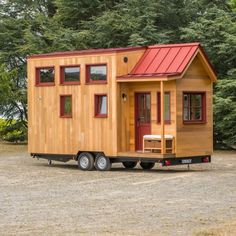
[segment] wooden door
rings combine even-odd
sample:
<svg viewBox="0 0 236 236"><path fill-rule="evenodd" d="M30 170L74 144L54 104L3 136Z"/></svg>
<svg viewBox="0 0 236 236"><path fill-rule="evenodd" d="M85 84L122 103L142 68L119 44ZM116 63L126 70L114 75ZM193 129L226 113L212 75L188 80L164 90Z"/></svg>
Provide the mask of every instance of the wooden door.
<svg viewBox="0 0 236 236"><path fill-rule="evenodd" d="M135 149L138 150L142 150L143 148L143 136L147 134L151 134L151 94L146 92L144 93L135 93Z"/></svg>

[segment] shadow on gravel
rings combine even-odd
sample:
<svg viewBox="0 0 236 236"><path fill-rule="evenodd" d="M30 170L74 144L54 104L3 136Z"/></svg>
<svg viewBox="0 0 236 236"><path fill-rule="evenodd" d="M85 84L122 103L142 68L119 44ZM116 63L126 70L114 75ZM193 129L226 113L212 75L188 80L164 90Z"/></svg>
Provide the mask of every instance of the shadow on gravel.
<svg viewBox="0 0 236 236"><path fill-rule="evenodd" d="M182 168L172 167L168 167L168 169L165 167L163 167L159 166L161 167L157 167L154 169L148 170L144 170L140 168L128 169L126 169L122 167L112 167L112 168L109 172L136 173L161 173L165 174L178 173L187 173L206 172L210 172L213 170L209 169L191 169L191 165L189 171L187 167L188 166L184 167L182 165ZM36 166L43 166L46 168L54 168L71 169L77 169L78 171L82 171L80 170L78 170L78 166L76 164L72 164L56 163L53 162L50 166L46 163L37 163L33 165ZM91 171L96 171L96 169L95 169ZM86 173L88 172L86 171L85 171Z"/></svg>
<svg viewBox="0 0 236 236"><path fill-rule="evenodd" d="M49 165L46 163L37 163L33 165L36 166L44 166L46 168L56 168L71 169L78 169L78 167L75 163L75 165L71 164L64 164L54 163L50 165Z"/></svg>
<svg viewBox="0 0 236 236"><path fill-rule="evenodd" d="M207 172L211 170L207 169L192 169L188 170L187 168L185 169L165 169L163 167L159 167L164 169L156 169L158 168L149 170L137 169L133 169L117 168L113 168L112 167L111 172L131 172L154 173L182 173L201 172Z"/></svg>

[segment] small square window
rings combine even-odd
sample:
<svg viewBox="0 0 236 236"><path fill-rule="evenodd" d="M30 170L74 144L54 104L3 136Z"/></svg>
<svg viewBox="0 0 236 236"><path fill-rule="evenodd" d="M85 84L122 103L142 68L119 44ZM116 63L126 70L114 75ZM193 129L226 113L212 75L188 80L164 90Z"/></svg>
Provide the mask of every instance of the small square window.
<svg viewBox="0 0 236 236"><path fill-rule="evenodd" d="M60 80L61 84L80 84L80 66L64 66L60 67Z"/></svg>
<svg viewBox="0 0 236 236"><path fill-rule="evenodd" d="M205 92L184 92L183 95L183 119L184 123L205 123L206 121L206 97Z"/></svg>
<svg viewBox="0 0 236 236"><path fill-rule="evenodd" d="M107 117L107 95L105 94L98 94L100 95L95 95L95 117Z"/></svg>
<svg viewBox="0 0 236 236"><path fill-rule="evenodd" d="M61 95L60 98L60 117L71 118L72 116L72 96L70 95Z"/></svg>
<svg viewBox="0 0 236 236"><path fill-rule="evenodd" d="M103 83L107 83L107 66L105 65L87 65L86 68L86 83L96 83L94 84Z"/></svg>
<svg viewBox="0 0 236 236"><path fill-rule="evenodd" d="M45 68L36 68L36 85L40 85L45 86L50 85L54 85L55 73L54 67L47 67Z"/></svg>

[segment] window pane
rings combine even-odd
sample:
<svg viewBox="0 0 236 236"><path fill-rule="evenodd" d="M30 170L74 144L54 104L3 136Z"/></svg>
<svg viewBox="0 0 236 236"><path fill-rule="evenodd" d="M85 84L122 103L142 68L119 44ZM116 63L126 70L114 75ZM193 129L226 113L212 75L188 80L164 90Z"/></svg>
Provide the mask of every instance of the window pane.
<svg viewBox="0 0 236 236"><path fill-rule="evenodd" d="M187 93L189 94L184 94L184 106L183 110L184 114L184 120L187 121L202 121L203 119L203 109L202 104L203 94L201 93Z"/></svg>
<svg viewBox="0 0 236 236"><path fill-rule="evenodd" d="M137 94L138 102L138 118L140 123L150 123L151 119L151 115L150 117L151 111L151 95L149 94L144 93L142 94Z"/></svg>
<svg viewBox="0 0 236 236"><path fill-rule="evenodd" d="M80 67L65 67L64 70L64 80L65 82L76 81L80 81Z"/></svg>
<svg viewBox="0 0 236 236"><path fill-rule="evenodd" d="M54 68L46 68L42 69L39 69L40 83L43 83L54 82Z"/></svg>
<svg viewBox="0 0 236 236"><path fill-rule="evenodd" d="M63 96L61 96L60 99L60 115L63 117L71 117L72 115L72 97L67 95Z"/></svg>
<svg viewBox="0 0 236 236"><path fill-rule="evenodd" d="M169 93L165 93L164 102L164 107L165 121L170 121L170 95Z"/></svg>
<svg viewBox="0 0 236 236"><path fill-rule="evenodd" d="M72 111L71 102L71 97L69 96L65 96L64 99L64 115L71 115Z"/></svg>
<svg viewBox="0 0 236 236"><path fill-rule="evenodd" d="M99 114L103 114L101 115L107 114L107 105L106 107L107 101L107 97L105 96L100 96L99 99Z"/></svg>
<svg viewBox="0 0 236 236"><path fill-rule="evenodd" d="M191 106L201 106L201 101L202 95L200 94L192 94L191 97Z"/></svg>
<svg viewBox="0 0 236 236"><path fill-rule="evenodd" d="M191 120L202 120L202 114L201 107L191 107Z"/></svg>
<svg viewBox="0 0 236 236"><path fill-rule="evenodd" d="M186 94L184 94L184 107L187 108L189 104L189 96Z"/></svg>
<svg viewBox="0 0 236 236"><path fill-rule="evenodd" d="M90 66L89 70L90 76L90 80L95 81L101 81L99 80L105 81L107 76L107 71L106 66L102 65L103 66Z"/></svg>
<svg viewBox="0 0 236 236"><path fill-rule="evenodd" d="M170 92L165 92L164 97L164 117L165 121L168 121L169 122L171 118L170 111L171 110L170 105ZM157 94L157 121L160 122L161 122L161 95L159 91Z"/></svg>
<svg viewBox="0 0 236 236"><path fill-rule="evenodd" d="M100 116L106 117L107 113L107 96L105 95L95 95L95 116L99 116L102 115Z"/></svg>
<svg viewBox="0 0 236 236"><path fill-rule="evenodd" d="M184 108L184 119L185 121L190 120L190 116L189 109L188 108Z"/></svg>
<svg viewBox="0 0 236 236"><path fill-rule="evenodd" d="M151 119L151 96L150 94L146 94L145 105L145 121L146 123L150 123Z"/></svg>

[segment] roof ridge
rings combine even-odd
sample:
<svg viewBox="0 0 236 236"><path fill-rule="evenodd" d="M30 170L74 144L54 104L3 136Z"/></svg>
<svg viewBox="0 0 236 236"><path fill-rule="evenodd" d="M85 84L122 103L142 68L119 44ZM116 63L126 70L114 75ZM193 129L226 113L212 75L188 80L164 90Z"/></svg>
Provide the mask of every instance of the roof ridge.
<svg viewBox="0 0 236 236"><path fill-rule="evenodd" d="M173 47L181 47L196 46L200 46L200 42L192 42L194 43L189 43L173 44L159 44L151 45L147 47L148 49L157 48Z"/></svg>

